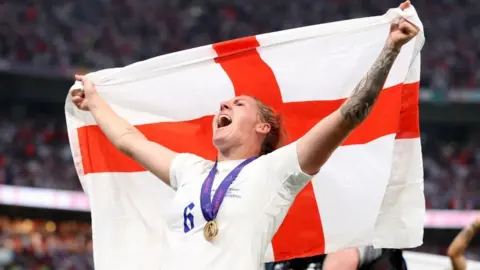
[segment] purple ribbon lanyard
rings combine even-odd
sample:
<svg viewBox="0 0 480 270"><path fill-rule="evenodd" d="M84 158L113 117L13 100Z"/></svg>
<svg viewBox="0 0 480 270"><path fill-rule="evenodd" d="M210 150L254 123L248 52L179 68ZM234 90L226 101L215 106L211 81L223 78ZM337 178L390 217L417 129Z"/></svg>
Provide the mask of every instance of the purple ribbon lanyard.
<svg viewBox="0 0 480 270"><path fill-rule="evenodd" d="M225 196L229 188L244 167L251 162L257 158L251 158L244 161L231 171L221 183L218 187L212 199L211 198L212 187L217 169L217 162L216 162L202 185L200 202L203 215L207 222L215 219Z"/></svg>

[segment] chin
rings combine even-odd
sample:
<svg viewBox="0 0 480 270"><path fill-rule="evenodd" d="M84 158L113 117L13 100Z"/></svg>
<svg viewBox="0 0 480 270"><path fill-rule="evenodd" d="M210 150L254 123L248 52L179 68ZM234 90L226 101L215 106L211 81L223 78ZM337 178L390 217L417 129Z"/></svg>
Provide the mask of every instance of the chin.
<svg viewBox="0 0 480 270"><path fill-rule="evenodd" d="M214 134L213 141L212 139L213 143L213 144L217 149L221 149L222 148L226 145L227 145L227 141L225 137L215 136Z"/></svg>
<svg viewBox="0 0 480 270"><path fill-rule="evenodd" d="M215 133L213 137L213 145L219 150L227 148L232 144L232 139L231 133L219 132L217 133Z"/></svg>
<svg viewBox="0 0 480 270"><path fill-rule="evenodd" d="M218 130L214 130L213 135L213 142L220 142L227 141L228 138L232 136L231 135L232 133L230 129L216 129Z"/></svg>

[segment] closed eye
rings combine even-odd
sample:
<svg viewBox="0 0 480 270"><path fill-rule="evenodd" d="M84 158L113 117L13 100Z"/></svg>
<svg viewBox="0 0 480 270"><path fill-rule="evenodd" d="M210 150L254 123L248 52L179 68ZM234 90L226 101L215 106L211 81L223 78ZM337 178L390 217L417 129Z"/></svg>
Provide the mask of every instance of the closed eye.
<svg viewBox="0 0 480 270"><path fill-rule="evenodd" d="M235 100L234 105L239 106L244 106L245 105L243 101L236 101Z"/></svg>

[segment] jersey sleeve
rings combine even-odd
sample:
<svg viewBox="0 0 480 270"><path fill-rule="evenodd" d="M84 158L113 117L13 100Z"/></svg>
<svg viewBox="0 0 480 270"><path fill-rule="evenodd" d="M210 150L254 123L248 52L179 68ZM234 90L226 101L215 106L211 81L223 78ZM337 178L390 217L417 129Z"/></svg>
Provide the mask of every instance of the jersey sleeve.
<svg viewBox="0 0 480 270"><path fill-rule="evenodd" d="M170 186L175 190L176 190L187 182L192 177L187 177L189 171L190 172L196 171L196 170L201 164L205 160L202 158L193 154L185 153L181 153L176 155L171 164L169 173L170 181Z"/></svg>
<svg viewBox="0 0 480 270"><path fill-rule="evenodd" d="M276 215L283 210L289 207L297 195L307 184L310 180L314 177L303 172L300 166L297 153L297 144L295 142L278 149L267 155L262 157L264 163L262 164L267 168L268 182L268 193L271 194L266 210L272 214Z"/></svg>

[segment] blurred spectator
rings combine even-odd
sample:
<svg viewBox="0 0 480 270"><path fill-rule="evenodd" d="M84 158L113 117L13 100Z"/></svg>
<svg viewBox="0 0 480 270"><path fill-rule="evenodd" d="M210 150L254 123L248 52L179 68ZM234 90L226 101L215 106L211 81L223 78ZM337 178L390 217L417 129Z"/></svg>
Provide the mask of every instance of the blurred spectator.
<svg viewBox="0 0 480 270"><path fill-rule="evenodd" d="M0 269L11 270L82 270L93 269L93 265L91 233L89 224L85 224L76 222L69 222L55 223L51 221L13 220L6 218L0 217Z"/></svg>
<svg viewBox="0 0 480 270"><path fill-rule="evenodd" d="M443 209L480 209L480 187L477 182L480 176L480 138L479 130L474 128L460 127L432 126L422 125L422 146L425 183L425 195L428 208Z"/></svg>
<svg viewBox="0 0 480 270"><path fill-rule="evenodd" d="M60 115L55 116L43 115L36 112L32 115L27 115L19 117L13 112L2 111L0 114L0 184L4 184L48 188L75 190L80 190L81 188L72 159L66 131L64 118Z"/></svg>
<svg viewBox="0 0 480 270"><path fill-rule="evenodd" d="M56 222L44 220L14 219L0 216L0 269L5 270L88 270L93 269L93 253L91 235L91 228L89 224L76 221L70 221ZM317 256L309 258L300 259L284 262L267 264L266 270L321 270L324 256ZM445 255L447 250L448 246L434 246L425 244L416 251ZM469 259L480 260L478 248L471 247L464 255Z"/></svg>
<svg viewBox="0 0 480 270"><path fill-rule="evenodd" d="M28 104L28 112L20 107L13 107L4 104L0 110L0 184L73 190L81 190L81 188L72 159L63 114L42 114L43 106L36 107ZM473 128L462 127L436 126L422 125L422 137L425 179L425 194L428 208L441 209L480 209L480 186L478 182L480 175L480 131Z"/></svg>
<svg viewBox="0 0 480 270"><path fill-rule="evenodd" d="M141 0L103 0L81 1L65 0L61 1L1 0L0 5L0 59L16 65L26 65L41 68L64 70L74 67L84 67L95 69L126 65L141 60L170 52L240 37L291 28L352 18L384 14L386 10L399 4L399 0L367 0L363 1L349 0L325 1L308 0L292 1L285 0L267 1L241 0ZM436 1L416 0L414 4L423 21L428 42L422 53L422 84L434 89L445 90L450 87L478 87L480 83L480 20L477 14L480 10L480 0L463 0L459 1L443 0Z"/></svg>
<svg viewBox="0 0 480 270"><path fill-rule="evenodd" d="M389 8L398 6L399 0L341 0L329 1L307 0L289 1L285 0L267 1L243 0L94 0L90 1L0 0L0 64L7 63L16 66L63 72L79 67L99 69L125 65L166 53L244 36L321 23L382 14ZM63 114L44 114L42 110L19 108L3 104L0 107L0 184L72 190L81 190L70 152ZM414 4L424 24L427 41L422 52L422 85L437 91L448 91L458 88L480 88L480 1L476 0L415 0ZM443 209L480 209L480 187L477 183L480 176L480 129L462 127L422 126L422 141L425 177L425 193L428 208ZM0 269L15 270L31 269L38 270L60 269L75 270L93 269L91 234L90 225L73 222L59 223L45 221L13 220L0 217ZM322 259L312 259L295 265L295 261L269 264L267 269L322 269ZM423 246L417 250L445 255L447 247ZM479 259L479 250L467 251L467 258Z"/></svg>
<svg viewBox="0 0 480 270"><path fill-rule="evenodd" d="M166 0L162 1L146 0L141 1L127 0L60 1L0 0L0 58L16 65L34 66L40 69L66 69L76 66L84 66L97 69L127 64L160 54L238 37L300 26L364 16L383 14L388 8L397 6L399 1L358 1L348 0L326 1L303 0L299 1L207 0ZM0 183L25 186L77 190L81 189L70 153L63 115L43 115L41 109L24 115L7 106L0 109ZM479 86L480 80L480 20L477 14L480 9L480 0L464 0L460 1L442 0L436 1L416 0L415 5L424 23L428 40L423 51L422 82L435 89L445 91L451 86L462 87ZM437 129L422 127L425 176L425 190L428 208L480 209L480 188L476 181L480 176L480 138L478 130L454 129L448 135L445 131L450 128Z"/></svg>

